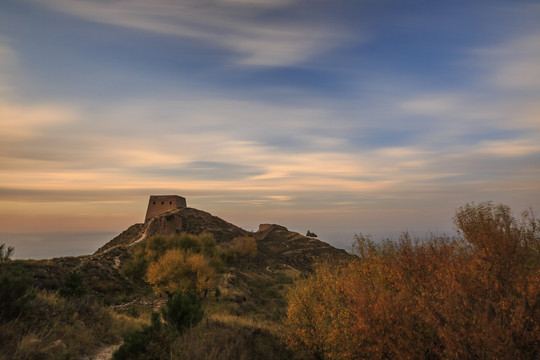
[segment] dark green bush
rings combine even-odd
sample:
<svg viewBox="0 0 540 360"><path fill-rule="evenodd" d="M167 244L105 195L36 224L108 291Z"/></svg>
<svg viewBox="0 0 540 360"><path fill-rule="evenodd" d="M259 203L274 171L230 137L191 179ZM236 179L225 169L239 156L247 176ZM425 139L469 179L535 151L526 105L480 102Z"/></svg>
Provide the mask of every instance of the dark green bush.
<svg viewBox="0 0 540 360"><path fill-rule="evenodd" d="M28 276L17 271L13 271L8 274L4 273L0 275L0 323L16 318L22 314L26 308L28 302L32 297L30 290L30 279Z"/></svg>
<svg viewBox="0 0 540 360"><path fill-rule="evenodd" d="M162 325L159 313L155 312L152 315L151 325L145 327L141 330L130 332L125 335L123 344L113 355L113 360L153 360L168 359L173 338L170 331Z"/></svg>
<svg viewBox="0 0 540 360"><path fill-rule="evenodd" d="M203 310L199 299L192 293L177 292L170 298L161 310L164 318L170 326L175 328L179 333L183 333L188 328L195 325L202 320L203 314Z"/></svg>
<svg viewBox="0 0 540 360"><path fill-rule="evenodd" d="M141 330L130 332L125 335L123 344L113 355L113 360L152 360L169 359L172 344L178 333L182 333L188 328L198 323L202 319L203 313L202 307L198 298L194 295L190 293L184 293L178 292L171 297L164 306L161 311L166 322L166 325L162 324L160 313L156 312L152 313L152 318L151 325L145 327Z"/></svg>
<svg viewBox="0 0 540 360"><path fill-rule="evenodd" d="M209 233L203 233L199 235L199 239L202 245L202 251L204 255L210 258L211 258L215 255L217 248L217 243L213 235Z"/></svg>
<svg viewBox="0 0 540 360"><path fill-rule="evenodd" d="M87 290L83 283L83 280L80 273L76 271L71 271L66 277L59 289L59 295L66 298L69 297L80 297L85 294Z"/></svg>
<svg viewBox="0 0 540 360"><path fill-rule="evenodd" d="M149 262L144 256L144 252L136 250L129 259L125 261L120 270L121 274L127 278L133 281L142 281L147 270Z"/></svg>
<svg viewBox="0 0 540 360"><path fill-rule="evenodd" d="M179 248L187 252L188 251L195 253L197 253L201 252L203 244L202 243L200 239L196 236L190 234L184 233L182 233L174 239L173 240L177 243Z"/></svg>

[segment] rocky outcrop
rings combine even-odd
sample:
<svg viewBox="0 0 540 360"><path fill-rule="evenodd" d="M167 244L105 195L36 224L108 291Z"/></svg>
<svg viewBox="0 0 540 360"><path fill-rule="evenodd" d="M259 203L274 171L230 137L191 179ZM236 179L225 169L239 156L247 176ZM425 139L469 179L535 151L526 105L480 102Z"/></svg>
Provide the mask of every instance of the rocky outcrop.
<svg viewBox="0 0 540 360"><path fill-rule="evenodd" d="M336 248L322 241L302 235L296 232L291 232L285 227L274 224L261 224L258 231L252 234L256 240L258 246L257 261L260 265L268 268L279 267L291 267L301 271L310 270L315 262L327 259L348 259L351 255L344 250Z"/></svg>

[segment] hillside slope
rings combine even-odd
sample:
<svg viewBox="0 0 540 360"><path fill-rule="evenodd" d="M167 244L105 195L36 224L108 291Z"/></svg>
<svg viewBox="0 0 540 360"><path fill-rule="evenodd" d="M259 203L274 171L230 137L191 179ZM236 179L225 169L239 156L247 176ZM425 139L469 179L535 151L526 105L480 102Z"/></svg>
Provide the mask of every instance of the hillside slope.
<svg viewBox="0 0 540 360"><path fill-rule="evenodd" d="M203 299L206 320L174 341L178 357L197 359L238 359L242 358L289 359L291 355L279 339L281 322L285 314L287 303L286 295L296 280L310 274L316 262L328 259L337 261L350 259L351 255L319 240L307 237L275 224L262 224L257 232L250 232L206 212L191 208L182 208L155 217L142 224L134 224L90 255L39 260L17 260L0 263L0 273L12 278L18 273L26 274L37 296L30 304L28 312L0 329L11 329L12 333L3 345L7 350L8 358L23 358L21 354L49 354L42 359L53 359L62 354L73 357L91 353L102 344L110 345L118 342L119 336L130 328L149 321L150 313L164 304L165 298L157 294L145 280L129 279L122 275L122 267L133 255L137 246L156 235L192 234L211 233L222 250L230 249L235 237L253 237L257 245L256 255L224 263L218 268L214 285ZM74 272L81 279L78 285L84 289L84 296L63 298L59 295ZM62 317L57 314L84 311L90 303L100 315L96 317L90 314L85 323L73 322L73 317ZM78 330L86 339L80 346L64 341L63 335ZM42 314L42 298L61 308ZM116 329L113 335L101 330L102 318L107 318L111 329ZM20 344L27 338L33 339L32 346ZM38 324L35 320L38 312L44 320ZM51 352L50 347L60 343L58 351ZM62 331L51 333L49 324ZM35 334L53 334L48 336Z"/></svg>
<svg viewBox="0 0 540 360"><path fill-rule="evenodd" d="M234 237L246 235L248 232L238 227L204 211L192 208L181 208L155 217L142 224L135 224L130 227L96 251L95 255L102 254L116 247L121 247L130 246L144 239L156 234L165 235L172 235L184 232L192 234L199 234L203 232L208 232L212 233L218 242L229 241Z"/></svg>
<svg viewBox="0 0 540 360"><path fill-rule="evenodd" d="M347 252L316 239L307 237L276 224L262 224L257 232L250 232L204 211L192 208L183 208L155 217L142 224L134 224L98 249L94 254L74 257L65 257L42 260L17 261L18 265L31 275L34 286L42 290L53 291L59 288L68 274L73 271L80 273L90 293L101 298L106 298L107 303L118 303L135 300L142 294L147 294L152 292L147 284L135 283L123 277L120 272L123 263L129 258L134 245L154 235L171 235L181 233L197 234L208 232L213 234L218 244L226 245L236 237L247 236L255 238L258 249L254 260L238 268L233 267L223 286L228 288L234 293L252 292L248 287L261 285L250 280L260 277L276 276L279 272L293 278L311 272L314 263L327 259L344 260L351 258Z"/></svg>
<svg viewBox="0 0 540 360"><path fill-rule="evenodd" d="M261 224L257 232L249 232L207 212L192 208L181 208L153 218L143 224L134 224L116 237L97 250L90 258L95 259L101 259L114 258L116 263L122 262L127 249L149 237L157 234L162 235L172 235L184 232L197 235L204 232L212 233L218 244L229 243L234 237L247 236L254 237L258 246L258 250L255 263L264 268L277 267L289 267L302 271L310 270L314 262L328 258L348 258L347 252L341 249L337 249L322 241L293 232L282 226L274 224Z"/></svg>

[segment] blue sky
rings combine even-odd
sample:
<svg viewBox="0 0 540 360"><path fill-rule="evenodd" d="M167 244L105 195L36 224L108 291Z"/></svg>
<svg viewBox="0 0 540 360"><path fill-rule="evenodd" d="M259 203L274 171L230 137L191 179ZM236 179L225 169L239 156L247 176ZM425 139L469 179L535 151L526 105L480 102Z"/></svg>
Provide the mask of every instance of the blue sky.
<svg viewBox="0 0 540 360"><path fill-rule="evenodd" d="M517 213L526 208L538 209L540 194L540 4L536 1L412 1L224 0L3 0L0 6L0 224L1 240L39 238L28 233L43 234L42 243L59 233L81 233L88 244L89 232L116 233L143 219L149 194L178 194L187 197L188 205L210 212L247 229L256 229L259 223L275 222L302 233L309 229L328 242L347 248L356 232L370 233L377 237L394 236L407 229L421 237L430 232L452 232L452 216L457 208L469 202L491 201L510 205ZM50 251L54 255L67 247L55 242ZM41 256L24 251L20 256ZM89 251L102 245L90 243Z"/></svg>

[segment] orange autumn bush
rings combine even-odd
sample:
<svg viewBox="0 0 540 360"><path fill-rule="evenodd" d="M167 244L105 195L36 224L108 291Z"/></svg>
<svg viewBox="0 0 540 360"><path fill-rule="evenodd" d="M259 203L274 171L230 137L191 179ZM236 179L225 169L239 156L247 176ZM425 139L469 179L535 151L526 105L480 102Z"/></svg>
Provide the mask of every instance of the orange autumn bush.
<svg viewBox="0 0 540 360"><path fill-rule="evenodd" d="M519 221L513 217L508 207L483 203L478 205L468 205L458 210L454 219L461 238L453 239L441 237L422 242L412 239L405 232L397 242L374 243L369 237L357 236L354 245L355 259L347 264L323 264L317 268L313 276L299 282L289 296L284 340L300 357L320 359L436 359L497 358L532 359L540 357L540 223L531 212L525 212Z"/></svg>

